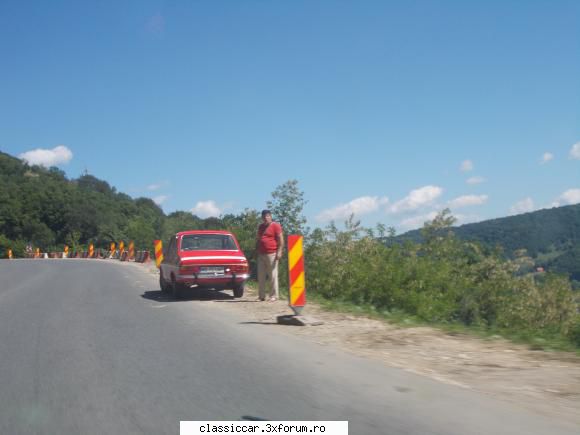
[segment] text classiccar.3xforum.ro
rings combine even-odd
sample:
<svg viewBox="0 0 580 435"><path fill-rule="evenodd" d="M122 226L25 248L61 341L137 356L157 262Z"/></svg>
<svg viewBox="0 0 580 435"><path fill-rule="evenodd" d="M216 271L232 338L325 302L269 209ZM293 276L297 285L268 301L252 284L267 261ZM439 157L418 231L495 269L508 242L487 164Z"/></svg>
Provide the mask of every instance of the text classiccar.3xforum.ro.
<svg viewBox="0 0 580 435"><path fill-rule="evenodd" d="M236 434L246 433L267 434L293 434L302 433L332 435L348 435L348 421L180 421L180 435L195 435L223 433Z"/></svg>
<svg viewBox="0 0 580 435"><path fill-rule="evenodd" d="M306 425L295 425L273 424L268 423L260 425L254 424L229 424L223 425L209 424L199 426L199 432L202 433L319 433L321 434L326 432L326 429L324 425L316 425L309 427Z"/></svg>

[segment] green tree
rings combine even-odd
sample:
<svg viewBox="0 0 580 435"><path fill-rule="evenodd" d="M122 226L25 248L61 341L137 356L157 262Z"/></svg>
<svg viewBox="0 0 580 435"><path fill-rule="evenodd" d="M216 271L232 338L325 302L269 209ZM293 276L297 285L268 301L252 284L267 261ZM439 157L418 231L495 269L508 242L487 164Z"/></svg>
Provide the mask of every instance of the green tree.
<svg viewBox="0 0 580 435"><path fill-rule="evenodd" d="M145 218L140 216L129 221L127 228L127 239L134 241L135 249L139 250L144 249L150 249L155 238L155 231L151 223Z"/></svg>
<svg viewBox="0 0 580 435"><path fill-rule="evenodd" d="M307 202L304 198L304 193L299 189L297 180L287 180L284 184L280 185L271 193L272 199L267 202L267 206L271 211L275 220L281 224L285 234L298 234L306 236L310 230L306 226L307 221L303 213L303 209Z"/></svg>
<svg viewBox="0 0 580 435"><path fill-rule="evenodd" d="M224 227L235 235L239 243L241 248L250 262L250 268L254 275L257 270L255 260L256 234L258 226L261 221L258 211L250 209L245 209L243 212L236 215L232 214L223 215L222 219Z"/></svg>

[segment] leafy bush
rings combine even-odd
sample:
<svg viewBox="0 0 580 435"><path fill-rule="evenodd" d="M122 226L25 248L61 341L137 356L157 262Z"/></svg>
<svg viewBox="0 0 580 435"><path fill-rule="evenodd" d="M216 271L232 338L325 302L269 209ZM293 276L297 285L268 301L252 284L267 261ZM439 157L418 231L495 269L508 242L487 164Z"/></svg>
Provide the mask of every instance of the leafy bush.
<svg viewBox="0 0 580 435"><path fill-rule="evenodd" d="M576 315L575 319L568 333L569 338L576 346L580 347L580 315Z"/></svg>
<svg viewBox="0 0 580 435"><path fill-rule="evenodd" d="M315 230L306 247L307 283L309 290L329 299L373 306L380 311L400 310L430 322L456 322L488 328L500 328L511 331L558 334L576 339L575 331L580 335L576 312L577 307L569 280L564 277L549 274L538 276L530 272L530 258L522 251L514 260L505 260L496 252L486 253L478 244L459 240L448 230L454 219L445 211L423 229L423 244L408 242L404 245L382 243L372 236L373 232L364 229L352 218L345 223L345 230L339 231L333 223L325 230Z"/></svg>

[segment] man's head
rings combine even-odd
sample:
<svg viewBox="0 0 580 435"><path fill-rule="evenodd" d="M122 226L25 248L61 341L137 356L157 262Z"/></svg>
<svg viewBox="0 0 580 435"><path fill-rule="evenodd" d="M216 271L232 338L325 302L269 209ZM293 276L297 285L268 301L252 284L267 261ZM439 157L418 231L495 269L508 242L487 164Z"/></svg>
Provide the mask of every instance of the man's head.
<svg viewBox="0 0 580 435"><path fill-rule="evenodd" d="M261 214L263 222L267 223L271 223L272 221L272 215L270 210L266 209L264 210L262 210Z"/></svg>

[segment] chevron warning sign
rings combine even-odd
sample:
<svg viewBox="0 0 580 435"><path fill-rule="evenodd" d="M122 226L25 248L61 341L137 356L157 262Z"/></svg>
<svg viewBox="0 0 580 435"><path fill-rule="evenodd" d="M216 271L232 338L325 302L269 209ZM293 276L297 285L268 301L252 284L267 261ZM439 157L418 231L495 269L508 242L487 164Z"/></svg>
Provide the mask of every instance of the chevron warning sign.
<svg viewBox="0 0 580 435"><path fill-rule="evenodd" d="M135 242L131 241L129 243L129 248L128 260L134 260L135 258L135 254L134 243Z"/></svg>
<svg viewBox="0 0 580 435"><path fill-rule="evenodd" d="M289 304L296 314L299 315L306 303L306 297L305 276L304 267L303 244L303 236L297 235L288 235L288 246L289 278L290 287L289 298Z"/></svg>
<svg viewBox="0 0 580 435"><path fill-rule="evenodd" d="M154 240L155 255L156 263L157 268L159 268L161 263L163 260L163 254L162 241L160 240Z"/></svg>

